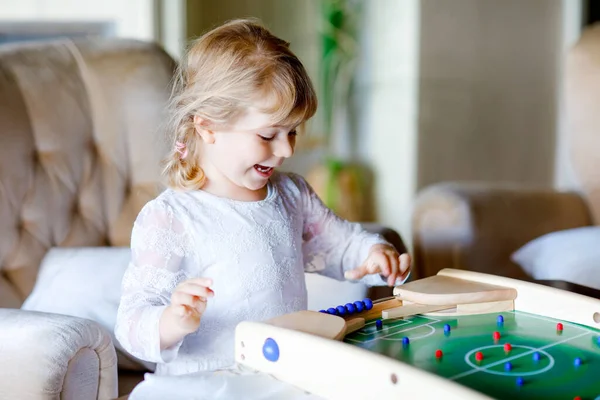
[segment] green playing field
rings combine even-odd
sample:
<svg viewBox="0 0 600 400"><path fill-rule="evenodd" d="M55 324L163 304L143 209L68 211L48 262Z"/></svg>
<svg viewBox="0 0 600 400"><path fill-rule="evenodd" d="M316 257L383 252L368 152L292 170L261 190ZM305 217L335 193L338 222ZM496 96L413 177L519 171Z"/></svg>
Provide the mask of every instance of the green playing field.
<svg viewBox="0 0 600 400"><path fill-rule="evenodd" d="M600 398L600 331L574 324L520 312L503 312L504 324L497 325L498 313L471 316L449 317L416 316L405 320L385 320L381 329L377 329L374 321L368 322L364 328L347 336L345 342L403 361L421 369L426 370L499 399L572 399L579 395L583 400ZM507 342L513 347L507 355L504 346ZM562 322L564 328L561 333L556 328L558 322ZM436 358L435 353L439 348L443 353L442 358ZM480 362L475 359L478 351L484 356ZM492 334L497 331L501 335L499 340L495 340ZM403 337L409 338L409 345L403 344ZM443 332L447 323L451 328L449 332ZM575 358L581 359L581 365L576 365ZM522 386L516 383L520 377L523 381Z"/></svg>

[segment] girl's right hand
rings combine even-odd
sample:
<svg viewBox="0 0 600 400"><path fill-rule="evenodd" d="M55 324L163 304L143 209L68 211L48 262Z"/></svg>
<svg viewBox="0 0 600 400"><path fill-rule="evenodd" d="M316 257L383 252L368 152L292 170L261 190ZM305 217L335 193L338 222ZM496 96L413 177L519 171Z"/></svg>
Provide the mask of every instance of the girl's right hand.
<svg viewBox="0 0 600 400"><path fill-rule="evenodd" d="M201 318L206 309L207 302L207 298L214 296L214 292L209 288L212 284L212 279L208 278L192 278L181 283L176 287L171 296L171 303L169 307L174 315L175 321L180 329L187 333L191 333L197 330L200 324Z"/></svg>

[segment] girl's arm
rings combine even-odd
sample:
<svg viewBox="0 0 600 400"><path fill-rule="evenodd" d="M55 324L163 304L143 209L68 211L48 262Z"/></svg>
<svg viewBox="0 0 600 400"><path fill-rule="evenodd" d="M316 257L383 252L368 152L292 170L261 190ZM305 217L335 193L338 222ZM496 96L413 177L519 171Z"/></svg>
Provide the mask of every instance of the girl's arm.
<svg viewBox="0 0 600 400"><path fill-rule="evenodd" d="M361 265L367 258L372 247L377 244L391 245L379 235L367 232L360 224L347 221L338 217L335 213L325 206L310 186L301 176L291 174L291 177L299 188L302 196L304 224L303 233L303 253L307 272L315 272L339 280L344 280L344 273ZM361 281L370 286L385 285L386 281L378 274L364 276Z"/></svg>
<svg viewBox="0 0 600 400"><path fill-rule="evenodd" d="M160 321L169 318L170 312L162 313L169 307L172 291L188 277L180 267L189 249L189 238L182 224L168 204L154 199L142 209L133 227L131 241L131 260L123 278L121 299L118 311L115 332L116 338L127 351L138 358L152 362L170 362L176 357L185 333L171 333L165 338L164 327L160 330ZM161 332L165 343L161 347Z"/></svg>

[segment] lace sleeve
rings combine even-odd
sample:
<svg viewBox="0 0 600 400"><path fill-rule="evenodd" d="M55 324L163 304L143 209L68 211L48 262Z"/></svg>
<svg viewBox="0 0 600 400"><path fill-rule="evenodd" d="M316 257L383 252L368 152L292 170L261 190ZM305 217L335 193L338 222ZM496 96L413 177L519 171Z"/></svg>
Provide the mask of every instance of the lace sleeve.
<svg viewBox="0 0 600 400"><path fill-rule="evenodd" d="M154 199L146 205L139 214L133 227L131 241L131 261L123 277L121 301L118 310L115 331L116 338L127 351L140 359L152 362L163 363L172 361L177 355L181 342L168 349L160 351L159 326L159 319L163 311L170 302L171 293L178 284L188 278L181 267L189 248L189 239L182 223L168 204Z"/></svg>
<svg viewBox="0 0 600 400"><path fill-rule="evenodd" d="M302 193L304 219L303 234L303 252L306 272L315 272L339 280L344 280L344 272L357 267L364 262L371 247L376 244L387 243L380 235L370 233L364 230L360 224L350 222L340 218L324 204L306 181L298 176L294 177ZM385 281L378 275L367 275L360 281L370 286L379 285L384 285Z"/></svg>

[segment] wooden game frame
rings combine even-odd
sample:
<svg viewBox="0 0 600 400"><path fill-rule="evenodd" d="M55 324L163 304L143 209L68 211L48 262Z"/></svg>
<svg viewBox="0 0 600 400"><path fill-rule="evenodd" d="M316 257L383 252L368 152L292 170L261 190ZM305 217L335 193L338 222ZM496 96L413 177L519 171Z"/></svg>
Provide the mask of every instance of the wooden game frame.
<svg viewBox="0 0 600 400"><path fill-rule="evenodd" d="M295 320L292 313L273 323L243 322L236 327L235 359L239 364L267 374L326 399L422 398L435 398L471 400L491 399L489 396L457 383L391 358L339 341L347 332L327 337L325 325L331 323L336 326L344 319L334 315L305 311L301 317ZM563 320L595 328L600 328L600 300L539 284L463 270L443 269L437 275L469 281L516 289L517 295L513 302L515 310ZM263 354L263 348L266 338L273 338L279 347L279 357L276 362L267 360ZM481 312L489 312L489 307L483 307ZM305 317L317 319L311 321ZM317 318L324 322L318 323Z"/></svg>

